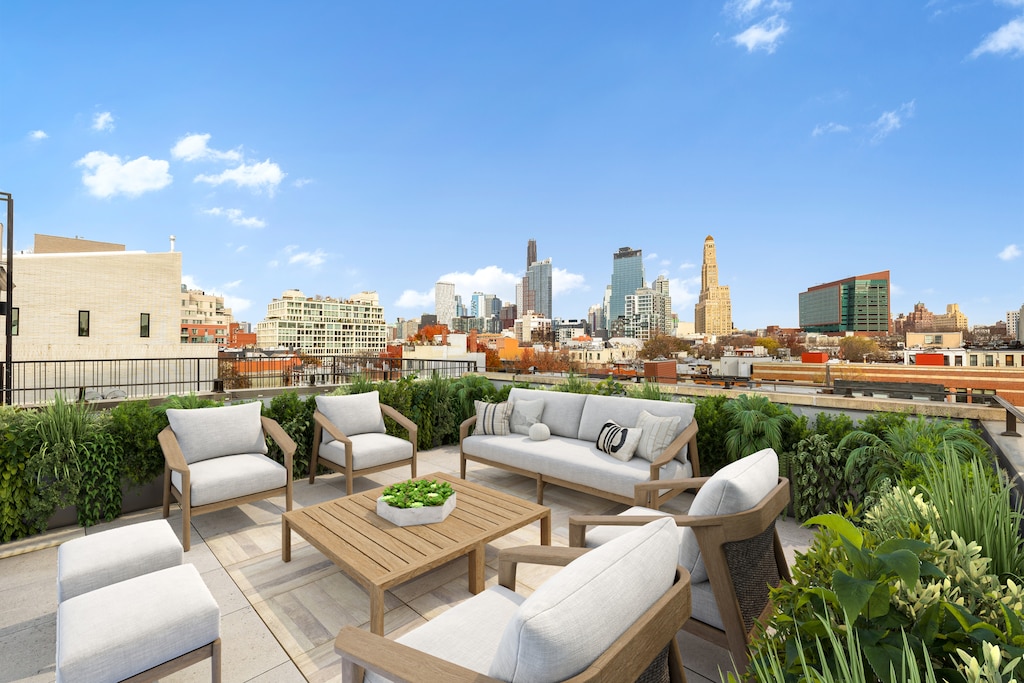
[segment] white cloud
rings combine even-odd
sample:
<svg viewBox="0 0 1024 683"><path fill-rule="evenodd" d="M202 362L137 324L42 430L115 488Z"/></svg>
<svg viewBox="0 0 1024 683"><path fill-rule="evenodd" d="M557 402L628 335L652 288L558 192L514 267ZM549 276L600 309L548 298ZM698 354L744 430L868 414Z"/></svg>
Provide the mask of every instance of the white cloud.
<svg viewBox="0 0 1024 683"><path fill-rule="evenodd" d="M241 153L236 150L222 151L209 148L207 144L212 135L209 134L187 134L186 136L178 140L170 152L174 158L186 161L209 160L242 161Z"/></svg>
<svg viewBox="0 0 1024 683"><path fill-rule="evenodd" d="M457 292L463 299L464 303L468 303L470 297L474 291L481 291L487 293L493 293L504 301L515 300L515 286L522 279L494 265L482 267L472 273L464 272L452 272L443 275L435 280L454 283Z"/></svg>
<svg viewBox="0 0 1024 683"><path fill-rule="evenodd" d="M137 196L148 191L160 190L172 183L172 176L168 173L169 165L168 161L151 159L147 156L124 162L117 156L94 150L75 163L85 168L82 178L84 184L93 196L106 198L119 194Z"/></svg>
<svg viewBox="0 0 1024 683"><path fill-rule="evenodd" d="M240 253L247 249L247 245L241 245L235 249L235 253Z"/></svg>
<svg viewBox="0 0 1024 683"><path fill-rule="evenodd" d="M885 112L871 125L875 132L871 140L873 144L879 143L892 132L901 128L905 120L913 117L915 110L915 100L900 105L896 110Z"/></svg>
<svg viewBox="0 0 1024 683"><path fill-rule="evenodd" d="M818 137L825 134L836 133L845 133L850 131L850 128L844 125L832 122L828 122L830 123L817 125L812 132L812 137Z"/></svg>
<svg viewBox="0 0 1024 683"><path fill-rule="evenodd" d="M222 289L228 290L236 288L242 284L242 280L236 280L224 284Z"/></svg>
<svg viewBox="0 0 1024 683"><path fill-rule="evenodd" d="M1023 254L1021 250L1016 244L1010 244L1001 251L998 256L1001 260L1010 261L1019 257Z"/></svg>
<svg viewBox="0 0 1024 683"><path fill-rule="evenodd" d="M433 290L423 293L408 289L403 291L399 298L393 305L399 308L419 309L434 310L434 294Z"/></svg>
<svg viewBox="0 0 1024 683"><path fill-rule="evenodd" d="M236 296L228 295L223 292L236 288L241 284L242 280L236 280L214 288L206 288L199 285L194 276L182 274L182 282L188 290L195 289L203 291L208 294L223 297L225 307L231 309L233 316L246 311L251 307L251 300Z"/></svg>
<svg viewBox="0 0 1024 683"><path fill-rule="evenodd" d="M34 141L47 139L49 137L47 133L41 129L39 130L30 131L28 135L29 138Z"/></svg>
<svg viewBox="0 0 1024 683"><path fill-rule="evenodd" d="M280 264L278 260L277 259L273 259L267 263L268 267L273 269L278 268Z"/></svg>
<svg viewBox="0 0 1024 683"><path fill-rule="evenodd" d="M583 275L568 272L564 269L552 268L552 295L553 297L577 290L588 291L589 287L587 286Z"/></svg>
<svg viewBox="0 0 1024 683"><path fill-rule="evenodd" d="M249 165L244 163L235 168L227 170L217 175L199 175L194 178L194 182L202 182L217 186L230 181L239 187L248 187L258 191L266 189L269 195L273 195L277 187L286 175L277 164L267 161Z"/></svg>
<svg viewBox="0 0 1024 683"><path fill-rule="evenodd" d="M693 263L685 262L681 264L680 263L679 268L681 270L686 270L695 268L697 266Z"/></svg>
<svg viewBox="0 0 1024 683"><path fill-rule="evenodd" d="M778 15L772 15L732 37L734 43L747 48L748 53L757 50L763 50L770 54L774 53L783 35L789 31L788 23Z"/></svg>
<svg viewBox="0 0 1024 683"><path fill-rule="evenodd" d="M1013 56L1024 56L1024 17L1018 17L986 36L978 46L971 52L970 57L975 58L985 53L1000 54L1009 54ZM1024 2L1018 2L1017 5L1024 5Z"/></svg>
<svg viewBox="0 0 1024 683"><path fill-rule="evenodd" d="M95 115L93 119L92 128L95 131L110 131L114 130L114 116L109 112L102 112Z"/></svg>
<svg viewBox="0 0 1024 683"><path fill-rule="evenodd" d="M250 228L262 228L266 226L266 222L258 218L244 216L242 210L238 209L227 209L219 207L203 210L203 214L225 217L234 225Z"/></svg>
<svg viewBox="0 0 1024 683"><path fill-rule="evenodd" d="M308 178L299 178L292 182L292 186L297 188L301 188L309 184L313 183L313 180Z"/></svg>
<svg viewBox="0 0 1024 683"><path fill-rule="evenodd" d="M770 12L785 12L791 10L791 3L783 0L732 0L725 5L725 12L733 16L738 19L748 19L764 10Z"/></svg>
<svg viewBox="0 0 1024 683"><path fill-rule="evenodd" d="M289 265L299 264L313 268L317 268L325 262L327 254L319 248L312 252L304 252L292 253L289 257L288 261Z"/></svg>
<svg viewBox="0 0 1024 683"><path fill-rule="evenodd" d="M653 252L644 257L645 260L652 260L657 258L658 254Z"/></svg>
<svg viewBox="0 0 1024 683"><path fill-rule="evenodd" d="M251 300L231 295L223 295L225 307L230 308L234 317L247 310L251 307Z"/></svg>
<svg viewBox="0 0 1024 683"><path fill-rule="evenodd" d="M662 259L664 260L661 260L659 265L663 267L667 267L671 265L671 261L667 259Z"/></svg>
<svg viewBox="0 0 1024 683"><path fill-rule="evenodd" d="M693 314L692 307L698 300L700 287L700 277L692 277L690 278L670 278L669 283L669 290L674 311L678 314L681 320L687 320L692 319ZM685 312L688 307L690 309L689 313Z"/></svg>

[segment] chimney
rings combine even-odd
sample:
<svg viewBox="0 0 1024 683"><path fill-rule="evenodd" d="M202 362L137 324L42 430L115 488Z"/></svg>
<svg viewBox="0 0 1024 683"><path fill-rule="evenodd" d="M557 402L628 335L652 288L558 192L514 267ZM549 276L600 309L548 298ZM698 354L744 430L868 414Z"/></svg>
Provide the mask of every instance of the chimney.
<svg viewBox="0 0 1024 683"><path fill-rule="evenodd" d="M176 238L173 234L169 236L170 242L170 251L173 252L175 251L175 244Z"/></svg>

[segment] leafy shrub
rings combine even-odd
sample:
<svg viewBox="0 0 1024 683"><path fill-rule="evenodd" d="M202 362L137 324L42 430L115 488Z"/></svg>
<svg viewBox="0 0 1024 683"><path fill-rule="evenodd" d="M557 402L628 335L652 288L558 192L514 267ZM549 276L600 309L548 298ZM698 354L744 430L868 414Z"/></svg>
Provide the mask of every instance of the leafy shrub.
<svg viewBox="0 0 1024 683"><path fill-rule="evenodd" d="M479 375L467 374L453 381L453 388L460 410L459 419L460 423L466 419L475 415L475 401L479 400L487 402L492 401L497 393L493 383L487 378Z"/></svg>
<svg viewBox="0 0 1024 683"><path fill-rule="evenodd" d="M660 400L671 401L673 397L662 392L657 382L643 382L642 384L629 387L626 392L629 397L652 400Z"/></svg>
<svg viewBox="0 0 1024 683"><path fill-rule="evenodd" d="M795 452L788 459L790 470L786 475L791 478L794 517L801 522L817 515L842 510L847 502L855 507L860 504L863 494L863 486L852 485L846 480L845 459L826 435L815 434L798 443Z"/></svg>
<svg viewBox="0 0 1024 683"><path fill-rule="evenodd" d="M0 544L45 530L45 520L30 520L29 509L32 501L37 495L36 481L27 475L27 465L30 453L29 432L25 427L32 413L10 406L1 406L0 411Z"/></svg>
<svg viewBox="0 0 1024 683"><path fill-rule="evenodd" d="M140 485L150 482L163 474L164 466L164 458L157 438L159 433L167 424L165 411L159 414L145 401L123 401L110 411L107 429L122 450L121 465L123 476L133 484Z"/></svg>
<svg viewBox="0 0 1024 683"><path fill-rule="evenodd" d="M262 414L276 421L282 428L296 443L296 450L293 456L292 469L293 480L308 477L311 456L314 426L313 414L316 409L315 395L311 395L303 399L294 391L285 391L272 399L269 406L262 407ZM284 454L280 447L271 438L267 456L284 465Z"/></svg>
<svg viewBox="0 0 1024 683"><path fill-rule="evenodd" d="M79 453L79 467L81 475L81 485L76 502L76 506L79 525L86 527L114 519L121 514L122 502L121 476L122 470L122 445L110 430L110 413L99 413L96 418L93 431L81 445Z"/></svg>
<svg viewBox="0 0 1024 683"><path fill-rule="evenodd" d="M576 392L579 393L594 393L605 396L626 396L626 390L622 384L610 375L593 385L593 391ZM588 386L591 383L587 382Z"/></svg>
<svg viewBox="0 0 1024 683"><path fill-rule="evenodd" d="M855 425L852 419L844 413L831 414L822 412L816 415L813 433L827 437L830 443L834 445L839 443L846 435L855 430Z"/></svg>
<svg viewBox="0 0 1024 683"><path fill-rule="evenodd" d="M772 403L767 397L742 394L736 398L726 402L722 409L729 420L730 428L725 437L725 447L731 462L766 448L773 448L777 453L783 451L783 429L797 419L788 407Z"/></svg>
<svg viewBox="0 0 1024 683"><path fill-rule="evenodd" d="M598 393L597 387L587 378L570 373L566 380L553 386L552 390L568 393L583 394L593 394ZM514 386L522 386L520 383Z"/></svg>
<svg viewBox="0 0 1024 683"><path fill-rule="evenodd" d="M709 476L730 462L725 446L725 439L729 428L729 420L723 409L728 399L723 395L716 395L701 398L696 400L694 418L698 425L697 443L700 466L702 476Z"/></svg>

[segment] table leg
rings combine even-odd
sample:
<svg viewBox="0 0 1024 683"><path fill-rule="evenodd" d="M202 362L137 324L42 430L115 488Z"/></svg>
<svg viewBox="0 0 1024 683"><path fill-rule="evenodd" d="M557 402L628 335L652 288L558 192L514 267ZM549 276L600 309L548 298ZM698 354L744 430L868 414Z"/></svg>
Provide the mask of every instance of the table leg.
<svg viewBox="0 0 1024 683"><path fill-rule="evenodd" d="M549 509L547 514L540 519L541 535L540 541L541 545L550 546L551 544L551 513Z"/></svg>
<svg viewBox="0 0 1024 683"><path fill-rule="evenodd" d="M376 586L369 587L370 605L370 629L371 633L382 636L384 635L384 590Z"/></svg>
<svg viewBox="0 0 1024 683"><path fill-rule="evenodd" d="M291 558L291 540L290 525L286 517L282 514L282 558L283 562L290 562Z"/></svg>
<svg viewBox="0 0 1024 683"><path fill-rule="evenodd" d="M484 543L472 548L468 555L468 579L468 589L473 594L478 594L484 590L485 582L485 556L486 552Z"/></svg>

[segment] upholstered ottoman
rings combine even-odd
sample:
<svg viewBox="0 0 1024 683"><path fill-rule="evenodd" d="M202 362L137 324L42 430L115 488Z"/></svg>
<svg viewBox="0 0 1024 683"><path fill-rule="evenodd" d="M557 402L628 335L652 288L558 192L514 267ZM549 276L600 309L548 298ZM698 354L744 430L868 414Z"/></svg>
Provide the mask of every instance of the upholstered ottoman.
<svg viewBox="0 0 1024 683"><path fill-rule="evenodd" d="M208 657L212 658L212 681L220 682L220 609L193 564L185 564L142 575L69 598L59 604L57 614L56 683L120 681L136 676L138 681L157 679Z"/></svg>
<svg viewBox="0 0 1024 683"><path fill-rule="evenodd" d="M105 586L151 572L179 565L183 562L182 546L166 520L156 520L113 529L89 535L63 543L58 550L57 585L57 597L59 602Z"/></svg>

